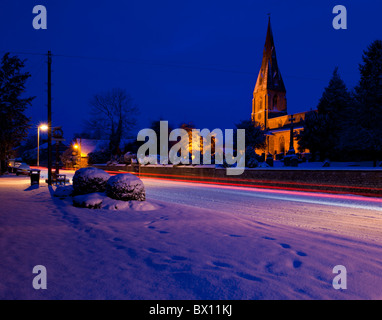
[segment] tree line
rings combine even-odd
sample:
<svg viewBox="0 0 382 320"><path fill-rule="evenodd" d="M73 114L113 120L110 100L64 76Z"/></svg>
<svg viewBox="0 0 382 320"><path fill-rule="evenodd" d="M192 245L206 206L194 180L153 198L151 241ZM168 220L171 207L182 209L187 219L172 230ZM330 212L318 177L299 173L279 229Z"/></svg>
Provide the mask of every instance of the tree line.
<svg viewBox="0 0 382 320"><path fill-rule="evenodd" d="M382 157L382 40L375 40L363 53L362 62L359 66L360 78L358 84L350 91L340 76L338 68L334 70L333 74L318 103L317 110L309 112L306 116L304 123L304 130L297 136L300 152L308 148L312 154L317 155L323 160L327 159L341 161L352 161L373 160L375 166Z"/></svg>

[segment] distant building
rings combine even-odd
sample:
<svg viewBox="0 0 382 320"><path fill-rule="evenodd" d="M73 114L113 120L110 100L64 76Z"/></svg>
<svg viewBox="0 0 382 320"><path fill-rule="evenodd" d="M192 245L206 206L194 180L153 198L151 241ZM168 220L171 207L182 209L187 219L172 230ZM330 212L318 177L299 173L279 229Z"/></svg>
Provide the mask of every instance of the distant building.
<svg viewBox="0 0 382 320"><path fill-rule="evenodd" d="M291 119L293 119L293 131L294 135L303 129L302 122L305 118L306 112L297 113L292 115L288 115L287 108L286 89L278 66L273 36L271 28L271 23L269 18L267 33L263 52L263 56L261 66L253 94L251 119L264 127L267 131L267 141L265 152L273 155L280 154L286 154L290 149L291 136L290 133L292 124ZM292 143L294 150L298 150L297 140L294 138Z"/></svg>
<svg viewBox="0 0 382 320"><path fill-rule="evenodd" d="M88 157L89 153L107 151L109 147L109 140L105 140L87 139L76 138L76 142L75 143L80 146L81 157L84 158Z"/></svg>

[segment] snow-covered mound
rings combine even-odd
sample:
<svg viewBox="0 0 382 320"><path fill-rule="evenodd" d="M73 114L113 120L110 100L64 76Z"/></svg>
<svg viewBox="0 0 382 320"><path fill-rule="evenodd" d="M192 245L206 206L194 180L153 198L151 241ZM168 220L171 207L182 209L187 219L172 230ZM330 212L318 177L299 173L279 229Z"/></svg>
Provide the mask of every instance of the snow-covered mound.
<svg viewBox="0 0 382 320"><path fill-rule="evenodd" d="M103 170L91 167L87 168L82 168L76 171L73 177L73 188L74 194L78 195L91 193L98 192L105 192L106 184L110 177L108 173Z"/></svg>
<svg viewBox="0 0 382 320"><path fill-rule="evenodd" d="M270 167L269 164L268 164L265 162L261 162L258 166L258 167L263 168L269 168Z"/></svg>
<svg viewBox="0 0 382 320"><path fill-rule="evenodd" d="M106 197L105 197L101 207L102 209L113 210L122 210L143 211L147 211L156 210L160 208L160 206L150 202L146 201L125 201L117 200Z"/></svg>
<svg viewBox="0 0 382 320"><path fill-rule="evenodd" d="M90 193L92 194L78 195L73 197L73 205L76 207L86 208L95 209L100 209L103 201L104 195L101 193Z"/></svg>
<svg viewBox="0 0 382 320"><path fill-rule="evenodd" d="M149 202L145 201L124 201L112 199L106 196L105 193L92 193L90 194L74 196L73 199L73 205L76 207L95 209L118 210L148 211L160 209L159 205Z"/></svg>
<svg viewBox="0 0 382 320"><path fill-rule="evenodd" d="M66 186L57 186L56 190L54 192L54 196L62 198L65 197L71 196L73 193L73 187L72 185L68 185Z"/></svg>
<svg viewBox="0 0 382 320"><path fill-rule="evenodd" d="M143 182L137 177L135 175L126 173L127 174L119 174L112 177L108 180L106 187L106 195L113 199L127 201L132 200L145 201L146 198L145 193L145 188Z"/></svg>

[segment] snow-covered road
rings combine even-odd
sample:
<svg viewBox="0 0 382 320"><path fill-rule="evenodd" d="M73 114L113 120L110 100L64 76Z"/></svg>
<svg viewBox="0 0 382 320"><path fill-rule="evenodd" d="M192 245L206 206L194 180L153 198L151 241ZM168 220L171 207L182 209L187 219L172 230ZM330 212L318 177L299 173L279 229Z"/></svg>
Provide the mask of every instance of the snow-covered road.
<svg viewBox="0 0 382 320"><path fill-rule="evenodd" d="M258 221L274 225L286 225L311 230L322 230L326 232L339 235L339 234L372 241L382 241L382 198L372 198L350 195L340 195L264 189L226 186L210 185L194 183L177 182L143 178L149 198L201 208L206 208L241 216L253 221Z"/></svg>

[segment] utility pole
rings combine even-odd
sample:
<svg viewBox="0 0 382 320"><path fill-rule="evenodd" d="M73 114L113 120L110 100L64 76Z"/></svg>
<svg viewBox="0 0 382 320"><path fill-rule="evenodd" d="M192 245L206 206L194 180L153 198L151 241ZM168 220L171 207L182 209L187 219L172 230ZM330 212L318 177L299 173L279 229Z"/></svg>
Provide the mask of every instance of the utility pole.
<svg viewBox="0 0 382 320"><path fill-rule="evenodd" d="M47 86L48 86L47 90L48 98L47 106L48 110L48 185L52 185L52 122L51 101L51 64L52 62L51 51L48 51L47 58L48 56L48 81Z"/></svg>

